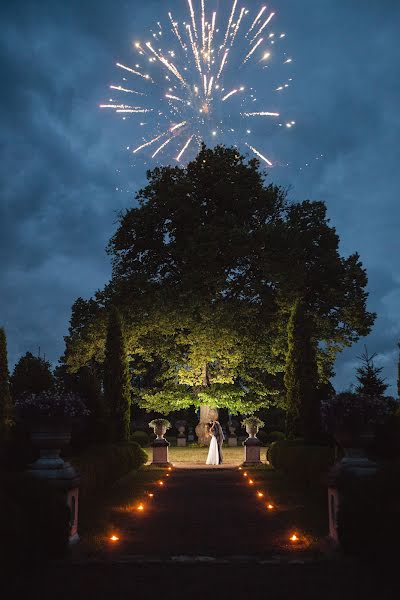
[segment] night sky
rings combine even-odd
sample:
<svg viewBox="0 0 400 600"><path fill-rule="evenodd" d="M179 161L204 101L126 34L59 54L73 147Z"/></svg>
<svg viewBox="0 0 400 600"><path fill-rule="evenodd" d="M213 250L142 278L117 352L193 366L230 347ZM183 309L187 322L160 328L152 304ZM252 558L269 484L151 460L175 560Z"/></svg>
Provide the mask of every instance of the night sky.
<svg viewBox="0 0 400 600"><path fill-rule="evenodd" d="M0 114L1 147L0 178L0 323L7 329L10 367L28 350L37 353L39 347L54 364L63 351L71 305L78 296L88 298L109 280L110 262L103 249L115 228L118 211L133 204L135 191L144 183L146 167L142 159L133 164L125 148L141 140L137 126L98 109L99 103L109 99L108 85L118 79L114 62L133 63L132 40L146 38L145 31L172 10L183 21L186 0L159 1L17 0L1 3L0 20L1 109ZM270 170L270 179L290 188L290 199L325 200L329 215L340 236L343 256L358 251L369 276L369 309L379 314L372 335L339 356L335 385L342 390L354 381L354 370L366 342L370 352L378 352L376 363L382 366L395 394L397 342L400 338L400 209L398 185L400 162L399 140L400 128L400 47L399 43L400 5L396 0L276 0L268 6L277 11L275 30L287 33L286 50L294 60L291 72L293 85L282 100L282 107L297 123L288 133L272 129L268 137L261 127L254 138L255 145L289 166ZM265 70L260 72L256 87L261 97L276 103ZM245 4L255 12L263 4L250 0ZM225 10L231 3L219 1L220 10Z"/></svg>

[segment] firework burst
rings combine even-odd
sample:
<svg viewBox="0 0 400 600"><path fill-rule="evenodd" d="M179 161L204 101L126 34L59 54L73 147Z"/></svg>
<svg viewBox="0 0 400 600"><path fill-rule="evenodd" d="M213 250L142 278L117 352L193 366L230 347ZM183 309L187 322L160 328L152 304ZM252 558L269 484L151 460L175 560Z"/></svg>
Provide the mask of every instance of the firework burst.
<svg viewBox="0 0 400 600"><path fill-rule="evenodd" d="M285 33L277 34L271 29L276 15L264 6L254 14L239 5L239 0L235 0L220 26L216 10L209 10L206 0L187 0L187 20L176 20L171 11L167 12L166 27L157 21L157 29L150 31L151 41L136 41L132 47L138 55L133 64L115 63L123 76L121 83L113 83L109 88L118 96L99 106L122 115L124 120L136 114L151 113L148 122L140 124L150 129L148 135L140 138L131 150L135 155L141 151L146 152L146 157L154 159L167 152L180 163L203 142L211 141L239 147L244 144L252 153L269 166L274 164L267 150L256 148L251 140L250 124L258 119L267 119L283 128L276 106L279 94L288 88L292 79L271 87L270 106L261 106L254 87L247 83L248 72L268 68L272 60L283 66L291 65L292 59L280 50L279 44L285 37ZM134 104L126 104L122 101L126 95L136 98ZM291 128L295 121L289 121ZM241 81L235 84L239 76Z"/></svg>

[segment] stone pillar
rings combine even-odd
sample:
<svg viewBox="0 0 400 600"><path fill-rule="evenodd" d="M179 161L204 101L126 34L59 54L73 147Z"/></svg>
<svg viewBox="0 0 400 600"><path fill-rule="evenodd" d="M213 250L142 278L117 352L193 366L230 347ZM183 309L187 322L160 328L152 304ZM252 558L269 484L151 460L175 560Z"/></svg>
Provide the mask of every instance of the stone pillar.
<svg viewBox="0 0 400 600"><path fill-rule="evenodd" d="M70 529L69 540L70 544L76 543L79 539L78 530L78 514L80 477L74 468L70 463L65 461L59 456L60 450L52 449L40 450L40 458L29 466L28 474L39 479L45 480L52 486L62 491L64 495L66 504L70 512Z"/></svg>
<svg viewBox="0 0 400 600"><path fill-rule="evenodd" d="M262 446L262 442L258 438L254 437L250 437L243 442L244 450L244 461L243 466L256 466L261 464L260 454L260 450Z"/></svg>
<svg viewBox="0 0 400 600"><path fill-rule="evenodd" d="M170 466L169 458L168 453L169 443L166 439L162 438L161 439L157 439L152 443L153 453L153 460L151 464L155 466L161 467L165 467Z"/></svg>
<svg viewBox="0 0 400 600"><path fill-rule="evenodd" d="M199 444L205 445L209 445L210 439L207 433L207 425L210 421L214 420L218 420L218 410L204 405L200 406L200 421L195 430L197 435Z"/></svg>
<svg viewBox="0 0 400 600"><path fill-rule="evenodd" d="M177 441L177 446L180 447L186 447L187 443L186 437L185 436L181 437L178 436Z"/></svg>
<svg viewBox="0 0 400 600"><path fill-rule="evenodd" d="M228 447L237 447L238 443L237 437L235 436L231 436L229 437L228 438Z"/></svg>

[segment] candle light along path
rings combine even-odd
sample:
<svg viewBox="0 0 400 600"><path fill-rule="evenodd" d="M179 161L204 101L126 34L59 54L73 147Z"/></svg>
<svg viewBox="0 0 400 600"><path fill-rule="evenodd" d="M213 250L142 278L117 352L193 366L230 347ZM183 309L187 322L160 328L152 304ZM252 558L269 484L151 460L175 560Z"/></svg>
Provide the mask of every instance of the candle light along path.
<svg viewBox="0 0 400 600"><path fill-rule="evenodd" d="M253 13L234 0L226 22L219 23L218 12L207 6L206 0L197 3L187 0L188 19L177 19L168 11L167 27L158 21L156 30L150 30L152 41L134 41L133 48L139 56L132 66L117 62L116 66L123 76L121 83L109 85L118 99L111 98L99 108L115 110L125 120L138 114L149 113L148 121L139 125L150 128L148 136L129 150L135 154L144 149L154 159L170 149L176 161L182 161L188 151L211 139L227 145L240 147L244 143L249 150L270 167L275 162L251 142L249 123L258 119L269 119L287 131L293 128L295 121L288 119L280 122L280 112L262 107L250 78L268 68L274 64L288 70L294 60L280 48L286 37L286 33L277 33L271 30L277 15L265 6ZM279 96L291 86L293 79L289 72L277 86L270 77L271 92L267 103L277 105ZM120 98L127 95L135 98L135 105L122 103ZM242 80L239 85L233 83L238 73L242 73ZM268 86L263 82L263 90ZM146 61L149 73L144 66Z"/></svg>

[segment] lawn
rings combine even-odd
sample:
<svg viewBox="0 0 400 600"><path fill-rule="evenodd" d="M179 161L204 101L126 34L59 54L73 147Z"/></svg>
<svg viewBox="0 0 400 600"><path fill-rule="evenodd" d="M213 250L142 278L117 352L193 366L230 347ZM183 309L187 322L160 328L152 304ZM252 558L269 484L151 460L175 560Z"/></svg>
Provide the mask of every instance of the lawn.
<svg viewBox="0 0 400 600"><path fill-rule="evenodd" d="M173 463L186 463L205 464L208 452L208 448L193 446L186 447L169 447L169 460ZM242 446L234 447L223 447L223 456L224 464L239 465L244 461L244 450ZM265 459L265 453L263 450L262 454L262 458Z"/></svg>

